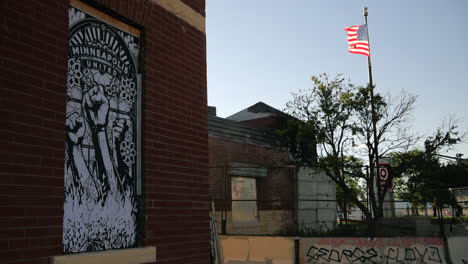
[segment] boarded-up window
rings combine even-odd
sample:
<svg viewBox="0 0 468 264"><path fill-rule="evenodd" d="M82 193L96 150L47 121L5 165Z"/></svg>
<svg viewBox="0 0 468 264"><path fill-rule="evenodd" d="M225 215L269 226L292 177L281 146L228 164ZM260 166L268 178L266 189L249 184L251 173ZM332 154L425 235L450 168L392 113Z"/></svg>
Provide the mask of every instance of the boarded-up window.
<svg viewBox="0 0 468 264"><path fill-rule="evenodd" d="M98 251L133 247L137 245L137 200L139 176L138 172L140 129L140 93L141 76L138 70L140 47L140 31L133 27L77 0L71 0L69 10L69 36L67 98L65 133L65 193L63 231L63 250L66 254L87 251Z"/></svg>
<svg viewBox="0 0 468 264"><path fill-rule="evenodd" d="M232 221L236 222L247 221L258 221L257 206L256 182L256 178L247 177L243 177L233 176L231 181L232 191Z"/></svg>

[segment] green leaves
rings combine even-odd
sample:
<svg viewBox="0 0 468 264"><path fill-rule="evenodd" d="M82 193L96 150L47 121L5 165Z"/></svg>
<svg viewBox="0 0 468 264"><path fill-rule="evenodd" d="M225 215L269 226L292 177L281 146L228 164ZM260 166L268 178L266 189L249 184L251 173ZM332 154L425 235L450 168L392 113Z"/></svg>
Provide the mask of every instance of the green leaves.
<svg viewBox="0 0 468 264"><path fill-rule="evenodd" d="M326 74L322 74L318 76L312 76L312 88L292 94L293 98L286 105L286 112L297 119L290 122L285 130L280 132L292 154L295 164L319 167L333 180L342 191L348 192L352 201L365 213L368 218L372 216L367 205L359 201L359 192L356 183L365 181L371 187L374 183L374 173L375 152L373 147L376 139L379 149L379 153L384 154L383 146L387 146L387 149L405 148L413 137L406 135L407 129L402 129L402 125L411 112L415 100L414 96L403 94L399 100L389 97L385 97L377 93L374 96L375 115L372 115L371 86L363 87L355 86L338 74L333 78ZM355 169L345 168L347 165L362 164L361 160L349 158L349 154L360 151L360 155L367 157L370 166L369 175L363 173L362 168ZM378 195L374 195L374 188L369 188L373 212L378 218L381 214L382 204L378 204L377 196L382 194L381 189L378 189ZM377 122L377 131L375 131L371 121ZM359 151L354 149L355 142L361 147ZM377 140L373 135L377 133Z"/></svg>
<svg viewBox="0 0 468 264"><path fill-rule="evenodd" d="M428 202L441 207L445 204L453 204L453 197L448 194L448 188L464 187L468 186L468 170L455 164L442 164L436 156L428 157L425 152L418 150L412 150L407 152L394 153L392 160L392 173L402 179L400 186L404 186L400 190L400 198L411 201L416 204L422 204Z"/></svg>

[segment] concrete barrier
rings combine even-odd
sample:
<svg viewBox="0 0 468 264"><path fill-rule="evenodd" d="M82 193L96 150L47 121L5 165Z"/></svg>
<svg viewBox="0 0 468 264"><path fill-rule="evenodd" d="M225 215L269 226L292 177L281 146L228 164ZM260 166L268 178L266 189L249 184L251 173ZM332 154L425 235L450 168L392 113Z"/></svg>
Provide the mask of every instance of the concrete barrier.
<svg viewBox="0 0 468 264"><path fill-rule="evenodd" d="M302 238L300 241L300 264L311 263L319 264L324 263L419 263L436 264L446 263L444 256L444 241L440 238L428 237L424 238L420 237L414 238L407 237L403 238L374 238L373 240L366 238Z"/></svg>
<svg viewBox="0 0 468 264"><path fill-rule="evenodd" d="M294 248L294 238L282 237L271 237L249 236L220 236L220 241L222 260L223 258L222 264L294 264L294 259L295 255Z"/></svg>
<svg viewBox="0 0 468 264"><path fill-rule="evenodd" d="M407 264L412 263L441 264L446 263L444 247L444 241L437 237L407 237L385 238L337 238L301 238L299 242L299 260L301 264L312 263L316 264L329 263L384 263L388 264L392 263ZM285 237L241 236L220 236L220 247L223 264L295 264L295 252L294 241L299 238ZM468 251L466 247L468 243L468 237L450 237L448 243L451 257L454 264L468 264Z"/></svg>
<svg viewBox="0 0 468 264"><path fill-rule="evenodd" d="M468 264L468 237L449 237L448 239L448 243L451 260L452 260L453 264Z"/></svg>

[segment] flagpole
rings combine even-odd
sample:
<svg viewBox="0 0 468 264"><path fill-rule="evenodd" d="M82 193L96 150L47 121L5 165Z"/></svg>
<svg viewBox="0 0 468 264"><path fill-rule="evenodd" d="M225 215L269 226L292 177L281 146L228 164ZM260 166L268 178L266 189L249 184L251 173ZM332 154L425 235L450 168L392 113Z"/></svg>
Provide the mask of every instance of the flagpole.
<svg viewBox="0 0 468 264"><path fill-rule="evenodd" d="M372 74L371 57L369 53L368 59L369 81L370 94L372 118L373 131L374 143L374 148L375 160L377 168L377 176L379 172L378 169L379 160L378 147L377 124L376 126L377 121L375 109L374 98L374 87L373 83ZM364 6L364 14L367 34L367 38L369 47L369 52L370 50L370 43L368 25L367 17L368 15L368 8ZM380 190L380 177L376 177L377 179L377 190Z"/></svg>
<svg viewBox="0 0 468 264"><path fill-rule="evenodd" d="M364 7L364 14L366 27L366 31L369 48L369 52L370 50L370 43L369 36L368 23L367 19L368 13L368 8L366 7ZM370 53L368 57L368 61L369 79L369 83L372 87L373 89L372 71L371 60L370 55ZM373 96L373 92L371 92L371 96ZM371 90L373 90L372 88Z"/></svg>

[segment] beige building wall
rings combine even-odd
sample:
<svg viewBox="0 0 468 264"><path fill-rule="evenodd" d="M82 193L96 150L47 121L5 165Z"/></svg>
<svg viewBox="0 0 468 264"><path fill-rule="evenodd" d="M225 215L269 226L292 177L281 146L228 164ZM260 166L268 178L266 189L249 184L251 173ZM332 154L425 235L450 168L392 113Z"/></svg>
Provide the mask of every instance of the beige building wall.
<svg viewBox="0 0 468 264"><path fill-rule="evenodd" d="M337 216L336 191L336 184L322 171L313 168L305 167L301 167L298 174L298 217L299 229L304 230L326 231L335 228Z"/></svg>

